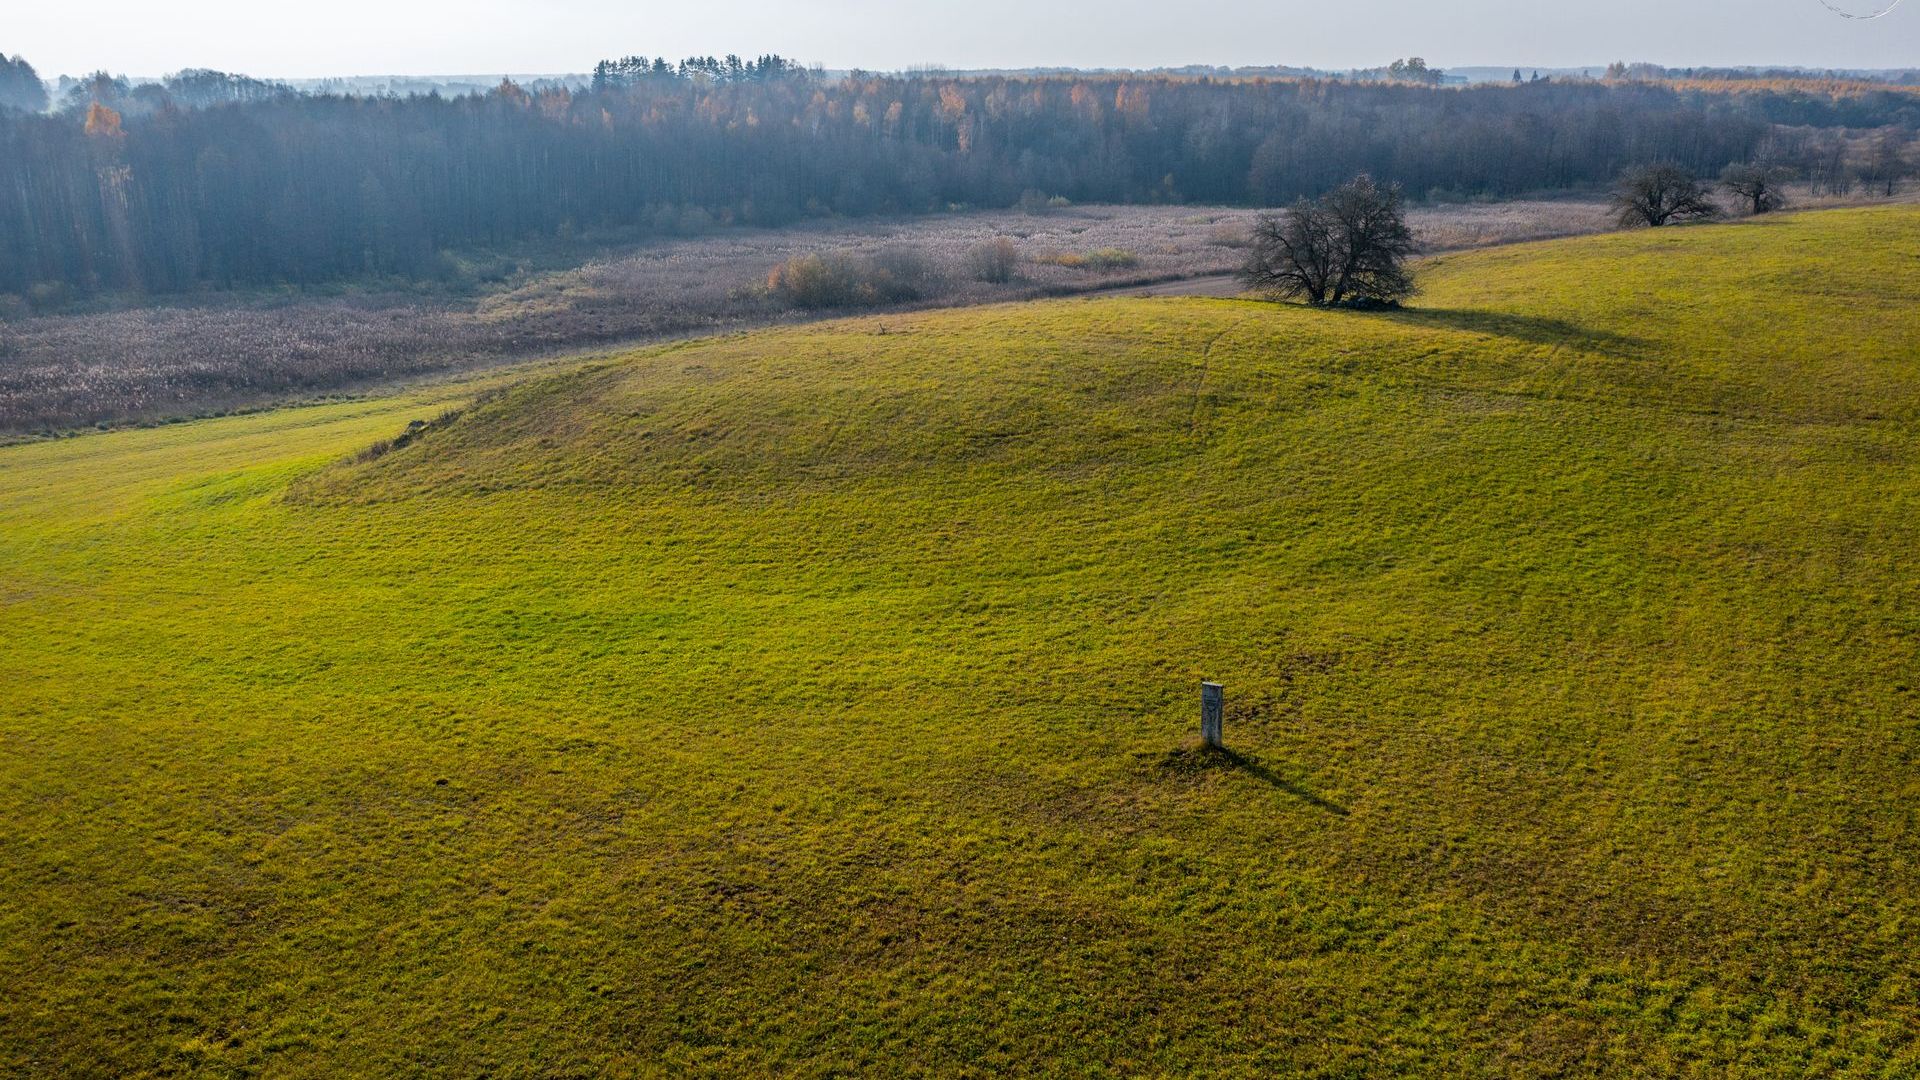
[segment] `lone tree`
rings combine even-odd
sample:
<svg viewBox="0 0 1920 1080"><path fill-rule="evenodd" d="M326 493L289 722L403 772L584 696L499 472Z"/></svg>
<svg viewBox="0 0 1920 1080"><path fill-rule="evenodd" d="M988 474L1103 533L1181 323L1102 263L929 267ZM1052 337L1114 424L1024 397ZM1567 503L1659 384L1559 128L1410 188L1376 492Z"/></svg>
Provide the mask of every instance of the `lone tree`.
<svg viewBox="0 0 1920 1080"><path fill-rule="evenodd" d="M1721 175L1721 183L1751 214L1758 215L1781 209L1787 204L1782 185L1786 177L1785 170L1772 166L1757 164L1736 164L1728 166Z"/></svg>
<svg viewBox="0 0 1920 1080"><path fill-rule="evenodd" d="M1397 185L1380 186L1364 173L1315 201L1300 200L1279 215L1263 215L1255 225L1251 253L1238 276L1249 289L1279 299L1304 299L1313 305L1394 305L1416 291L1405 261L1418 250L1402 211L1402 195Z"/></svg>
<svg viewBox="0 0 1920 1080"><path fill-rule="evenodd" d="M1619 178L1611 197L1617 220L1624 228L1642 225L1657 227L1684 220L1715 218L1721 214L1720 208L1712 201L1708 189L1691 173L1677 165L1662 163L1631 168Z"/></svg>

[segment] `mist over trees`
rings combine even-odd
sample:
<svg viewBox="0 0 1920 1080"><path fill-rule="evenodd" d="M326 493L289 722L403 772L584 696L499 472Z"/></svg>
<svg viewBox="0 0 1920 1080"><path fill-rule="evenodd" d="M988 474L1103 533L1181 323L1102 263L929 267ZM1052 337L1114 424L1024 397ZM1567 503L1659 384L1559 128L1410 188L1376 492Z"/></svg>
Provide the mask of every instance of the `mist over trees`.
<svg viewBox="0 0 1920 1080"><path fill-rule="evenodd" d="M215 72L184 72L160 84L132 86L104 74L73 85L54 114L0 112L0 292L26 292L37 286L158 291L326 281L377 275L429 278L445 269L445 251L562 237L617 238L727 224L777 225L816 216L924 213L956 207L1046 206L1048 200L1279 205L1323 193L1362 171L1419 196L1494 196L1605 183L1636 163L1668 160L1701 175L1776 154L1788 124L1803 132L1797 150L1811 159L1829 153L1824 129L1920 126L1920 96L1896 90L1827 95L1765 88L1731 95L1647 83L1546 82L1441 90L1408 81L1238 80L1125 76L993 77L821 76L779 57L667 60L632 57L599 65L589 90L504 84L484 95L395 97L303 96L273 84Z"/></svg>
<svg viewBox="0 0 1920 1080"><path fill-rule="evenodd" d="M46 88L33 66L23 57L9 57L0 52L0 111L12 109L36 113L44 111L50 104Z"/></svg>

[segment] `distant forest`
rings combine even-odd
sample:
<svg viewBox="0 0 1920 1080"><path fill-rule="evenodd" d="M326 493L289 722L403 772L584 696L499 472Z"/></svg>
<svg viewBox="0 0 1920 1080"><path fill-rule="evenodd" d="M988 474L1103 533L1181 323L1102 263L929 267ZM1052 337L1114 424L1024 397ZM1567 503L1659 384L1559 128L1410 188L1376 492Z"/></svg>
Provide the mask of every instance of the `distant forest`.
<svg viewBox="0 0 1920 1080"><path fill-rule="evenodd" d="M0 109L0 292L186 289L322 282L381 274L423 279L444 272L445 252L545 239L683 232L717 224L779 225L810 216L892 214L1069 201L1277 204L1321 192L1361 171L1402 184L1413 197L1500 196L1605 183L1630 164L1671 160L1703 174L1762 157L1810 171L1850 169L1862 133L1874 129L1901 149L1920 122L1920 96L1907 90L1755 84L1735 92L1647 82L1542 81L1459 89L1387 82L1103 76L1024 77L826 76L768 57L668 63L639 57L601 64L588 88L514 86L460 98L307 95L214 72L187 72L166 84L132 87L104 76L76 85L53 113Z"/></svg>

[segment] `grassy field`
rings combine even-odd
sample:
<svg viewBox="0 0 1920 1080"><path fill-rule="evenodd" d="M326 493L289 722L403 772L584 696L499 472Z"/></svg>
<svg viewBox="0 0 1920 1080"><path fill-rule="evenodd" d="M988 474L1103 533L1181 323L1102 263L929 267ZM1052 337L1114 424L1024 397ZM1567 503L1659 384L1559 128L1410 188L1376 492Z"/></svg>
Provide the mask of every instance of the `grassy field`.
<svg viewBox="0 0 1920 1080"><path fill-rule="evenodd" d="M1907 206L1558 241L1434 260L1414 310L1356 315L1215 299L1063 301L845 321L650 349L515 384L452 384L388 398L5 447L0 463L0 1071L18 1075L1200 1074L1225 1075L1914 1075L1920 1051L1920 211ZM1194 747L1200 678L1228 684L1227 756ZM453 407L465 411L378 458L356 453Z"/></svg>

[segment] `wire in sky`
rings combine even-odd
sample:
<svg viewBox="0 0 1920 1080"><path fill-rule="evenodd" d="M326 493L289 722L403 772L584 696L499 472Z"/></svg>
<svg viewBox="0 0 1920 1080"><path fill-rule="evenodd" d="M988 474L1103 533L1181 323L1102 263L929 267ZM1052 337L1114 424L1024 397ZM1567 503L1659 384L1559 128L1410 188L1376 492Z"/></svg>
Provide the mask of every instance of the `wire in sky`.
<svg viewBox="0 0 1920 1080"><path fill-rule="evenodd" d="M1901 4L1904 0L1895 0L1885 8L1872 14L1864 15L1857 14L1844 10L1828 0L1818 0L1822 5L1830 11L1844 18L1856 20L1871 20L1881 18L1889 14Z"/></svg>

